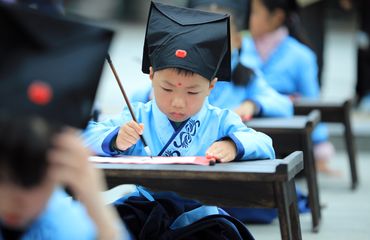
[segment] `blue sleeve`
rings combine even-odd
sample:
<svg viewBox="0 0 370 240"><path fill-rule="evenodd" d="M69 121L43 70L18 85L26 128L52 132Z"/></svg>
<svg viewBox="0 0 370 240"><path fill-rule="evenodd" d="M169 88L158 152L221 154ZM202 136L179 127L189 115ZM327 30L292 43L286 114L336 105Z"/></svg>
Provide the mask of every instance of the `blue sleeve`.
<svg viewBox="0 0 370 240"><path fill-rule="evenodd" d="M314 128L314 129L312 133L312 139L314 144L316 144L324 142L329 140L329 134L328 129L326 124L320 123Z"/></svg>
<svg viewBox="0 0 370 240"><path fill-rule="evenodd" d="M320 91L318 83L318 69L315 54L310 50L308 49L300 56L301 60L296 62L300 64L297 66L297 70L296 74L298 79L297 80L297 90L299 94L303 97L308 98L316 98L320 97Z"/></svg>
<svg viewBox="0 0 370 240"><path fill-rule="evenodd" d="M291 100L286 96L281 94L276 91L270 86L267 83L262 76L263 75L256 70L255 76L251 83L247 86L248 95L247 93L248 98L256 104L260 109L258 116L267 117L289 117L293 115L293 104Z"/></svg>
<svg viewBox="0 0 370 240"><path fill-rule="evenodd" d="M97 229L86 208L81 202L71 199L62 189L57 188L51 196L46 207L39 217L39 218L35 220L30 229L22 239L24 240L39 239L49 239L60 240L71 239L88 240L97 239L98 235ZM116 224L121 233L122 239L134 239L129 237L130 233L123 222L120 221L116 222L112 222L112 224Z"/></svg>
<svg viewBox="0 0 370 240"><path fill-rule="evenodd" d="M112 149L111 145L112 141L117 135L120 127L124 124L128 122L132 119L129 112L126 108L121 114L110 119L100 122L90 121L86 129L82 134L83 140L84 138L85 145L97 155L104 156L110 156L115 155L123 153Z"/></svg>
<svg viewBox="0 0 370 240"><path fill-rule="evenodd" d="M229 110L225 110L225 115L223 121L223 131L221 134L230 138L235 144L237 148L237 156L236 160L245 160L268 159L275 159L275 153L272 144L272 139L264 133L258 132L252 129L247 127L241 120L239 116L235 113Z"/></svg>
<svg viewBox="0 0 370 240"><path fill-rule="evenodd" d="M73 239L89 240L97 238L97 231L94 223L90 217L84 205L77 201L72 200L63 190L58 188L51 196L45 208L39 217L33 223L28 231L22 239L54 239L56 240Z"/></svg>

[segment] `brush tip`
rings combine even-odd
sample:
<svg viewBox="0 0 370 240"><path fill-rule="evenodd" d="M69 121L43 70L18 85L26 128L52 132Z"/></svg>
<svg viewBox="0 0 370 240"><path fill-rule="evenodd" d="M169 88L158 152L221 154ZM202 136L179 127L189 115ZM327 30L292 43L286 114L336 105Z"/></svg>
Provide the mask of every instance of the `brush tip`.
<svg viewBox="0 0 370 240"><path fill-rule="evenodd" d="M145 146L144 149L148 156L152 156L152 153L149 147L150 146Z"/></svg>

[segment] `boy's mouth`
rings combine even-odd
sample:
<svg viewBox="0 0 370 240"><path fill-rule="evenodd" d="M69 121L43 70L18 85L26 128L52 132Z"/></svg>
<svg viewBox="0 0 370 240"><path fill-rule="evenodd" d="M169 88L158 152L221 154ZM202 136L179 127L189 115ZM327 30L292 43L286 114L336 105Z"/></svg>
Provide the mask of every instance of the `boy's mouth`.
<svg viewBox="0 0 370 240"><path fill-rule="evenodd" d="M171 111L170 115L172 119L176 120L180 120L184 119L186 115L182 113L172 112Z"/></svg>

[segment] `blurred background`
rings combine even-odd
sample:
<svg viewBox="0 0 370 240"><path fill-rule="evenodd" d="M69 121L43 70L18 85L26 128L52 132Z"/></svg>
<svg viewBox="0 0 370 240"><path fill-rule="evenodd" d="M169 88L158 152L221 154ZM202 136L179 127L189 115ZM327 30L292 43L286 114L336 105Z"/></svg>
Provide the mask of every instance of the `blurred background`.
<svg viewBox="0 0 370 240"><path fill-rule="evenodd" d="M352 97L356 97L357 63L357 52L361 39L359 28L358 12L355 6L347 9L343 8L338 0L315 1L300 0L302 5L303 25L307 30L307 34L312 37L313 42L323 42L314 44L320 59L322 64L321 87L322 99L334 99ZM103 25L116 31L114 42L111 49L111 53L114 63L120 74L129 95L151 86L147 76L141 73L141 59L146 20L150 3L150 0L68 0L64 2L66 15L78 15L98 24ZM98 95L97 104L107 113L113 113L119 111L123 104L120 94L113 80L113 75L105 69ZM186 6L188 0L163 0L158 2L168 3L173 5ZM318 2L314 9L305 2Z"/></svg>

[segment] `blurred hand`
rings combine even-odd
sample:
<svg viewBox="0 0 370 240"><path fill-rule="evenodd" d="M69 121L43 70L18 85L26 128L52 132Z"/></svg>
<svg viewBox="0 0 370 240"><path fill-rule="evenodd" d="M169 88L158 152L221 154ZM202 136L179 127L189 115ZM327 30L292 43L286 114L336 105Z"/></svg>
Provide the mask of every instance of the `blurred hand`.
<svg viewBox="0 0 370 240"><path fill-rule="evenodd" d="M215 142L210 146L206 152L206 156L209 157L215 158L217 161L222 162L229 162L234 160L236 156L236 152L237 150L235 145L233 141L231 140L223 140L225 141L221 141Z"/></svg>
<svg viewBox="0 0 370 240"><path fill-rule="evenodd" d="M87 197L91 194L105 190L105 181L100 171L94 168L93 164L88 161L88 158L91 154L84 146L76 130L69 128L55 136L52 142L52 148L48 153L48 158L51 166L50 171L51 177L59 183L68 186L76 196Z"/></svg>
<svg viewBox="0 0 370 240"><path fill-rule="evenodd" d="M117 148L123 151L129 148L133 145L136 144L142 134L143 134L144 126L143 124L139 124L134 121L132 121L122 126L121 127L118 134L116 139L116 143L115 143Z"/></svg>
<svg viewBox="0 0 370 240"><path fill-rule="evenodd" d="M77 198L86 208L89 215L96 225L98 234L98 239L102 240L115 239L127 239L123 237L127 234L126 228L119 218L114 208L109 205L105 205L101 192L106 189L106 184L102 172L94 167L92 163L88 161L90 153L84 146L76 130L70 129L66 129L61 133L57 134L52 141L52 148L48 153L48 159L50 164L49 171L49 175L55 182L69 187Z"/></svg>
<svg viewBox="0 0 370 240"><path fill-rule="evenodd" d="M302 99L302 97L298 94L292 94L288 96L289 98L292 102L296 102Z"/></svg>
<svg viewBox="0 0 370 240"><path fill-rule="evenodd" d="M251 101L247 100L248 101L243 102L239 107L234 110L242 119L248 119L252 118L252 117L255 113L257 109L256 105Z"/></svg>

